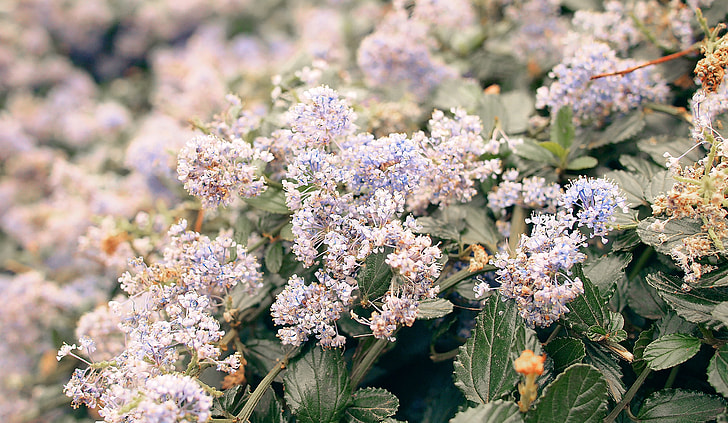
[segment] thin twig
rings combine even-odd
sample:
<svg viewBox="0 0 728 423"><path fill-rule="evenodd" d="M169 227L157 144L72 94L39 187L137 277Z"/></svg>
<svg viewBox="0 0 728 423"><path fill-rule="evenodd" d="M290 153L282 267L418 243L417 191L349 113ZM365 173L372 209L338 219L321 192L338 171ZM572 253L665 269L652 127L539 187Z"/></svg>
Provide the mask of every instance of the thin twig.
<svg viewBox="0 0 728 423"><path fill-rule="evenodd" d="M593 80L605 77L612 76L623 76L627 74L635 71L642 68L652 65L660 64L675 59L693 52L698 50L698 46L693 46L685 50L675 53L653 60L644 63L624 70L614 72L604 73L592 76L589 80Z"/></svg>

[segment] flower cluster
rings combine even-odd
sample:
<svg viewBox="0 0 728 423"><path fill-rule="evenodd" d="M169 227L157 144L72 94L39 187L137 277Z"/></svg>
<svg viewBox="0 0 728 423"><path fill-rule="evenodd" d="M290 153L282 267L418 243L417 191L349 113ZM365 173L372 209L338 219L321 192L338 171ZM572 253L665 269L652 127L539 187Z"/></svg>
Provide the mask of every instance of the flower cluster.
<svg viewBox="0 0 728 423"><path fill-rule="evenodd" d="M193 137L179 153L177 171L179 180L183 182L186 189L193 195L201 198L204 208L213 209L219 206L227 206L235 199L234 194L238 193L241 197L254 197L265 191L266 187L263 177L256 179L257 166L254 161L259 160L266 162L274 159L270 153L259 151L241 139L237 138L227 141L213 135Z"/></svg>
<svg viewBox="0 0 728 423"><path fill-rule="evenodd" d="M81 347L67 345L61 348L58 359L70 353L88 364L86 369L78 369L63 390L76 407L82 404L98 409L101 416L110 421L155 421L159 419L184 419L203 422L210 417L211 398L197 381L178 372L177 367L181 359L189 360L191 366L201 363L214 364L220 371L233 372L240 366L239 356L233 354L221 360L222 351L217 344L225 333L211 313L218 307L213 300L238 284L251 293L261 285L257 261L228 237L222 236L212 240L193 231L185 231L186 222L181 222L170 229L162 260L148 267L140 257L131 262L137 274L125 273L119 278L120 286L130 297L109 303L108 309L100 309L90 315L83 327L79 327ZM100 327L96 320L110 312L116 322L116 330ZM108 361L94 361L95 343L86 335L97 335L103 348L99 353ZM72 352L85 349L90 362ZM123 334L124 343L122 347L114 333ZM236 249L236 259L230 260L230 249Z"/></svg>
<svg viewBox="0 0 728 423"><path fill-rule="evenodd" d="M594 42L580 46L571 56L567 57L548 74L554 80L549 87L542 87L537 90L537 108L547 107L555 111L565 106L572 107L575 122L582 124L592 122L601 123L605 117L614 112L624 113L638 106L643 102L664 100L668 90L667 86L660 76L656 74L650 69L640 69L622 76L612 76L591 80L591 77L604 73L626 69L636 65L635 61L617 58L615 53L606 43Z"/></svg>
<svg viewBox="0 0 728 423"><path fill-rule="evenodd" d="M607 225L612 220L617 208L625 208L625 200L614 183L601 179L579 178L571 183L558 200L559 208L555 214L535 214L526 222L534 224L530 235L522 235L514 254L509 256L506 252L498 252L492 262L498 268L496 272L500 293L503 297L515 300L521 315L530 326L549 326L570 310L565 305L583 292L583 282L577 277L571 277L570 269L576 264L585 261L586 255L579 250L586 245L587 239L577 228L586 227L593 230L592 236L599 235L606 241ZM490 290L485 281L475 286L474 291L480 295Z"/></svg>

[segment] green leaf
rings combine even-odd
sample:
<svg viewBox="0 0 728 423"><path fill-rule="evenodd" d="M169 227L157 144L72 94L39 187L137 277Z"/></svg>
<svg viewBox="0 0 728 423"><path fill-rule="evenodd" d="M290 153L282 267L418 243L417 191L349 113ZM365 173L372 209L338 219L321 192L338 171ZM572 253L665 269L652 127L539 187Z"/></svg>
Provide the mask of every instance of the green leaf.
<svg viewBox="0 0 728 423"><path fill-rule="evenodd" d="M596 258L591 257L583 266L584 275L602 292L610 290L614 284L624 276L624 269L630 262L632 257L631 254L609 254Z"/></svg>
<svg viewBox="0 0 728 423"><path fill-rule="evenodd" d="M599 371L595 368L586 364L575 364L568 368L551 383L545 387L540 397L535 404L535 409L529 411L526 416L526 422L531 423L551 423L555 422L568 423L601 422L606 415L608 395L606 382Z"/></svg>
<svg viewBox="0 0 728 423"><path fill-rule="evenodd" d="M492 219L488 216L485 207L465 206L461 206L465 211L465 227L466 231L462 237L462 242L468 244L472 244L476 243L484 245L491 251L497 251L497 246L500 239L500 236Z"/></svg>
<svg viewBox="0 0 728 423"><path fill-rule="evenodd" d="M712 313L715 308L720 302L728 300L728 296L723 289L701 289L695 288L688 291L681 290L682 283L682 279L658 272L659 273L647 275L647 281L652 287L656 288L660 296L676 311L678 315L687 320L694 323L704 323L710 325L721 324L713 317Z"/></svg>
<svg viewBox="0 0 728 423"><path fill-rule="evenodd" d="M361 301L364 303L375 300L385 294L389 288L392 276L391 270L388 264L386 264L386 259L389 251L382 252L371 254L367 257L363 266L359 271L357 278Z"/></svg>
<svg viewBox="0 0 728 423"><path fill-rule="evenodd" d="M571 302L568 306L571 311L565 315L564 319L568 326L580 333L586 334L591 326L599 326L604 327L608 315L605 301L601 297L599 291L584 274L579 264L574 267L574 276L580 278L584 287L584 292Z"/></svg>
<svg viewBox="0 0 728 423"><path fill-rule="evenodd" d="M653 204L656 197L669 191L675 183L675 181L667 170L663 170L650 178L649 183L646 187L644 193L644 198L648 203Z"/></svg>
<svg viewBox="0 0 728 423"><path fill-rule="evenodd" d="M584 344L581 340L574 338L556 338L544 346L544 347L549 356L553 359L556 373L560 373L565 369L570 366L581 362L586 355L586 352Z"/></svg>
<svg viewBox="0 0 728 423"><path fill-rule="evenodd" d="M423 319L423 320L439 318L451 313L453 309L453 304L448 300L441 298L436 298L434 299L425 299L421 301L418 308L417 319Z"/></svg>
<svg viewBox="0 0 728 423"><path fill-rule="evenodd" d="M499 95L491 94L486 95L481 95L476 105L475 112L481 119L483 125L483 129L482 133L486 138L490 136L495 126L496 120L500 121L503 127L508 127L509 125L507 112Z"/></svg>
<svg viewBox="0 0 728 423"><path fill-rule="evenodd" d="M352 400L351 405L345 410L345 421L352 423L376 423L387 417L394 415L399 407L399 401L396 396L384 389L371 387L358 390L352 395Z"/></svg>
<svg viewBox="0 0 728 423"><path fill-rule="evenodd" d="M640 222L637 229L638 234L644 243L653 246L657 252L669 255L672 249L683 245L683 239L702 232L701 228L702 224L699 220L686 218L675 220L670 220L665 223L662 230L658 230L652 225L658 222L656 218L650 217Z"/></svg>
<svg viewBox="0 0 728 423"><path fill-rule="evenodd" d="M299 422L310 423L330 423L339 422L345 408L349 405L351 398L348 373L340 350L331 349L325 350L317 346L311 348L308 352L290 364L289 368L284 377L285 398Z"/></svg>
<svg viewBox="0 0 728 423"><path fill-rule="evenodd" d="M708 381L716 391L724 396L728 396L728 344L725 344L717 350L710 361L707 369Z"/></svg>
<svg viewBox="0 0 728 423"><path fill-rule="evenodd" d="M625 116L618 118L613 122L601 133L592 141L587 146L588 150L611 144L619 143L635 136L646 126L646 122L644 118L644 113L640 110L632 112Z"/></svg>
<svg viewBox="0 0 728 423"><path fill-rule="evenodd" d="M694 163L706 156L703 148L695 148L695 143L688 137L679 137L672 139L666 136L660 136L658 137L652 137L638 141L637 145L640 150L649 154L655 163L661 164L665 164L665 152L669 153L674 157L683 157L682 163Z"/></svg>
<svg viewBox="0 0 728 423"><path fill-rule="evenodd" d="M293 227L292 223L288 223L280 230L279 235L281 239L288 241L294 241L295 237L292 231L292 227Z"/></svg>
<svg viewBox="0 0 728 423"><path fill-rule="evenodd" d="M465 79L449 79L442 82L435 91L432 102L434 107L443 110L447 111L455 107L460 107L464 108L470 112L474 111L478 105L481 97L483 97L483 91L479 84L474 81Z"/></svg>
<svg viewBox="0 0 728 423"><path fill-rule="evenodd" d="M526 90L514 90L500 94L500 98L506 111L507 118L504 127L505 132L509 134L516 134L524 132L528 129L529 118L533 112L535 101L532 93Z"/></svg>
<svg viewBox="0 0 728 423"><path fill-rule="evenodd" d="M518 407L514 402L497 400L486 404L482 404L476 407L469 408L455 415L450 421L450 423L522 423L523 419Z"/></svg>
<svg viewBox="0 0 728 423"><path fill-rule="evenodd" d="M244 199L245 202L255 208L275 214L289 214L291 213L286 204L284 191L270 187L257 197L247 198Z"/></svg>
<svg viewBox="0 0 728 423"><path fill-rule="evenodd" d="M714 419L725 410L725 403L721 398L701 393L678 389L665 389L654 393L645 400L637 416L640 422L671 423L700 423Z"/></svg>
<svg viewBox="0 0 728 423"><path fill-rule="evenodd" d="M642 317L655 320L660 318L665 315L668 307L664 300L660 296L657 290L652 287L645 281L644 277L640 275L634 278L629 281L628 296L627 300L630 307Z"/></svg>
<svg viewBox="0 0 728 423"><path fill-rule="evenodd" d="M544 147L539 146L538 142L527 137L524 142L515 147L514 152L518 157L537 162L551 164L555 166L559 164L553 157L544 153Z"/></svg>
<svg viewBox="0 0 728 423"><path fill-rule="evenodd" d="M592 365L599 370L606 381L608 390L610 394L616 401L620 401L626 390L626 388L622 380L622 372L620 364L618 363L613 354L608 351L602 345L595 343L589 342L585 344L587 354L584 359L584 363Z"/></svg>
<svg viewBox="0 0 728 423"><path fill-rule="evenodd" d="M281 405L276 398L275 392L271 387L269 387L256 406L249 420L250 423L283 423L284 421Z"/></svg>
<svg viewBox="0 0 728 423"><path fill-rule="evenodd" d="M573 112L571 107L565 106L558 110L550 129L550 141L562 147L566 153L572 145L575 133L575 128L573 122ZM556 153L560 157L566 157Z"/></svg>
<svg viewBox="0 0 728 423"><path fill-rule="evenodd" d="M243 398L245 394L249 394L241 385L237 385L224 391L222 396L214 398L211 410L212 415L217 416L224 416L226 412L232 414L237 414L240 408L242 408Z"/></svg>
<svg viewBox="0 0 728 423"><path fill-rule="evenodd" d="M281 267L283 259L283 247L281 242L276 242L271 244L267 250L264 258L266 267L271 273L278 273Z"/></svg>
<svg viewBox="0 0 728 423"><path fill-rule="evenodd" d="M642 157L627 154L619 156L619 160L620 164L630 171L635 172L645 177L650 180L658 173L665 171L664 167L656 164Z"/></svg>
<svg viewBox="0 0 728 423"><path fill-rule="evenodd" d="M644 359L652 370L661 370L673 367L686 361L691 358L699 351L701 343L699 339L690 335L677 333L666 335L661 337L649 344L645 349L643 355Z"/></svg>
<svg viewBox="0 0 728 423"><path fill-rule="evenodd" d="M723 287L728 286L728 268L725 264L709 273L703 275L698 281L697 286L702 287L710 288Z"/></svg>
<svg viewBox="0 0 728 423"><path fill-rule="evenodd" d="M720 322L719 327L728 327L728 302L725 301L720 303L712 310L711 314L714 319Z"/></svg>
<svg viewBox="0 0 728 423"><path fill-rule="evenodd" d="M625 194L626 202L631 208L636 208L642 205L646 204L644 192L645 187L649 185L649 181L645 176L628 172L621 170L607 172L604 177L613 180Z"/></svg>
<svg viewBox="0 0 728 423"><path fill-rule="evenodd" d="M645 348L652 342L655 336L655 326L653 323L650 328L641 332L640 333L636 342L633 349L634 360L632 364L634 370L636 374L640 374L644 369L647 364L643 359L644 353Z"/></svg>
<svg viewBox="0 0 728 423"><path fill-rule="evenodd" d="M566 168L568 170L580 170L593 168L598 165L598 161L596 158L589 156L582 156L569 160L568 164Z"/></svg>
<svg viewBox="0 0 728 423"><path fill-rule="evenodd" d="M513 301L502 301L498 295L492 295L485 301L483 309L476 319L476 325L470 338L459 349L459 353L454 364L455 383L469 400L478 403L486 403L499 398L512 391L519 378L510 359L511 350L516 342L518 326L524 325L517 313L517 307Z"/></svg>
<svg viewBox="0 0 728 423"><path fill-rule="evenodd" d="M551 141L545 142L539 142L538 145L548 151L555 155L555 156L561 160L564 160L568 154L568 151L558 143Z"/></svg>

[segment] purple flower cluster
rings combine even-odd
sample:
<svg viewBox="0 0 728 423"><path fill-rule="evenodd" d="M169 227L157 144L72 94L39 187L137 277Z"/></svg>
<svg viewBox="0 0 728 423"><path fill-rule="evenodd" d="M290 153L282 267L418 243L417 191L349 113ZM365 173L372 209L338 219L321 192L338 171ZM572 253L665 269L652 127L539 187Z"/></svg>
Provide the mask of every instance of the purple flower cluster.
<svg viewBox="0 0 728 423"><path fill-rule="evenodd" d="M304 91L302 102L295 105L289 110L288 119L292 129L300 145L313 148L325 147L334 139L348 135L354 132L356 127L353 123L356 119L356 115L344 100L340 99L338 93L327 86L321 86Z"/></svg>
<svg viewBox="0 0 728 423"><path fill-rule="evenodd" d="M591 236L601 236L606 243L607 227L617 209L626 209L625 200L615 183L602 179L590 179L582 177L572 182L558 199L559 210L554 214L535 214L526 222L534 224L531 235L522 235L514 254L510 255L505 252L499 252L491 263L498 268L496 272L502 297L516 300L521 315L530 326L549 326L570 310L566 304L583 292L583 282L576 277L571 277L570 270L575 264L583 262L587 256L579 250L586 245L587 238L578 230L582 226L592 230ZM475 286L474 291L480 296L491 289L485 281Z"/></svg>
<svg viewBox="0 0 728 423"><path fill-rule="evenodd" d="M210 209L231 204L236 193L243 197L254 197L265 191L266 187L263 177L256 179L258 168L254 161L259 160L265 162L271 161L273 157L270 153L259 151L241 139L237 138L227 141L213 135L193 137L179 153L177 171L179 180L183 182L185 187L191 194L200 198L205 208Z"/></svg>
<svg viewBox="0 0 728 423"><path fill-rule="evenodd" d="M664 100L668 91L668 87L662 78L650 69L640 69L622 76L612 76L591 80L591 76L626 69L636 65L636 61L617 58L615 53L607 44L599 42L582 44L573 54L566 58L548 74L554 80L549 87L540 87L537 91L536 107L541 108L549 107L553 112L565 106L572 107L575 122L582 124L593 122L601 123L605 117L614 112L624 113L638 106L643 102Z"/></svg>
<svg viewBox="0 0 728 423"><path fill-rule="evenodd" d="M488 195L488 207L498 216L505 215L505 209L515 205L531 209L542 209L548 212L555 212L559 197L563 194L558 184L554 183L547 184L545 178L536 176L525 178L520 182L516 182L518 176L518 172L512 169L503 173L503 179Z"/></svg>

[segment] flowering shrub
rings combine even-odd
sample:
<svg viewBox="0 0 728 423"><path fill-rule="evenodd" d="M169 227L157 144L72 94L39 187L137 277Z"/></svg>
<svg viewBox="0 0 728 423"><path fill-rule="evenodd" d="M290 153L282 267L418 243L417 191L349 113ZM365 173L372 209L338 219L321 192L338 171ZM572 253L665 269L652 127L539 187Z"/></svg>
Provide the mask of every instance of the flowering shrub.
<svg viewBox="0 0 728 423"><path fill-rule="evenodd" d="M266 1L31 1L9 3L0 15L0 246L0 289L7 301L0 311L0 421L213 422L457 422L725 421L728 394L728 152L723 125L728 107L726 5L708 0L574 2L525 0Z"/></svg>

